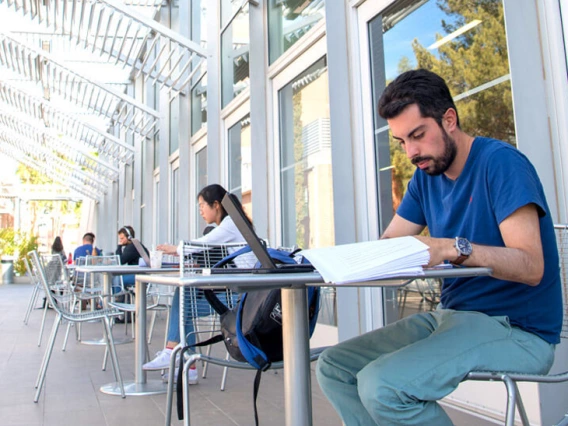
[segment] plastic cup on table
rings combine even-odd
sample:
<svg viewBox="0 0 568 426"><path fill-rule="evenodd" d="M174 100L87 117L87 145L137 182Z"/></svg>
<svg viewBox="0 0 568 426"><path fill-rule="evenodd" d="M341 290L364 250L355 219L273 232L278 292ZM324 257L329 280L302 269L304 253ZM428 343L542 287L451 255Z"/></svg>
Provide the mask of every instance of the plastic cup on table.
<svg viewBox="0 0 568 426"><path fill-rule="evenodd" d="M150 263L151 268L161 268L162 266L163 252L161 251L151 251L150 254Z"/></svg>

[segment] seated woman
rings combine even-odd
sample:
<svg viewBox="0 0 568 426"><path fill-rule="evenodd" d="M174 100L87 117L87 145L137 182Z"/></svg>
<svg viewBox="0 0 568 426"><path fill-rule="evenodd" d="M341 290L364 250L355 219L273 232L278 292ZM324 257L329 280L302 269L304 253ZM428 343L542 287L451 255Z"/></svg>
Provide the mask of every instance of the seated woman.
<svg viewBox="0 0 568 426"><path fill-rule="evenodd" d="M192 241L196 242L216 244L244 242L244 238L220 202L227 192L223 187L217 184L212 184L202 189L198 195L198 203L200 215L209 224L217 224L214 228L204 236ZM169 368L170 359L172 351L180 341L179 307L179 289L176 288L170 310L170 321L167 333L167 340L166 347L157 353L155 359L143 365L143 370L160 370ZM174 245L164 244L156 248L167 254L188 255L192 253L177 253L178 247ZM185 329L188 335L188 344L195 343L193 323L189 318L185 325ZM194 365L190 371L189 379L190 384L196 384L198 375ZM201 298L204 304L208 303L205 299Z"/></svg>

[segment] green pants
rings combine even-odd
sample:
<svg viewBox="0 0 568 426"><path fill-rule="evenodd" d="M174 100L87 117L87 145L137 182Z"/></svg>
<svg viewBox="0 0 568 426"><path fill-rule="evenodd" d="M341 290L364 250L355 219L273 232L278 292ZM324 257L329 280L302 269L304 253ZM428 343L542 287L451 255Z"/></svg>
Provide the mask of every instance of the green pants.
<svg viewBox="0 0 568 426"><path fill-rule="evenodd" d="M385 327L341 343L324 351L318 361L316 373L321 388L347 426L364 425L398 425L443 426L453 424L436 401L451 393L471 370L513 371L521 373L546 374L553 363L555 346L535 335L510 325L507 317L491 317L481 313L440 309L436 311L417 314L403 319Z"/></svg>

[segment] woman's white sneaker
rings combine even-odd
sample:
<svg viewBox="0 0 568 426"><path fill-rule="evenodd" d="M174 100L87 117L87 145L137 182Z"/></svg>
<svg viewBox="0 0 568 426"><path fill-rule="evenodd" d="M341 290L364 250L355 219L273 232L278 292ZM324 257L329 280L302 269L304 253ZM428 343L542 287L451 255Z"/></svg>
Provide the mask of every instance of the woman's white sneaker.
<svg viewBox="0 0 568 426"><path fill-rule="evenodd" d="M189 372L188 382L191 386L192 385L198 384L198 373L196 368L194 369L190 369Z"/></svg>
<svg viewBox="0 0 568 426"><path fill-rule="evenodd" d="M157 352L156 357L151 361L143 365L143 370L157 370L168 369L170 365L171 356L172 352L172 349L166 348L161 351Z"/></svg>
<svg viewBox="0 0 568 426"><path fill-rule="evenodd" d="M198 374L197 369L190 369L189 372L189 379L188 381L189 385L194 385L198 384ZM169 376L169 372L167 371L163 373L162 374L162 381L166 383L168 382ZM179 367L176 367L174 375L174 384L178 382L177 381L179 371Z"/></svg>

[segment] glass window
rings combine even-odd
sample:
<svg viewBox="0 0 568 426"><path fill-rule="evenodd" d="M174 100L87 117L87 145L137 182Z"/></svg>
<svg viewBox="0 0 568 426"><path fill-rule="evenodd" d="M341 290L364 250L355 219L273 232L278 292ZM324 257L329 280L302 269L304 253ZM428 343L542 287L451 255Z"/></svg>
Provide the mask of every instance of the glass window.
<svg viewBox="0 0 568 426"><path fill-rule="evenodd" d="M195 163L196 195L206 186L208 181L207 172L207 147L204 147L196 153ZM196 221L197 237L202 235L202 231L207 225L199 213L198 203L196 201L195 205L196 213Z"/></svg>
<svg viewBox="0 0 568 426"><path fill-rule="evenodd" d="M228 187L228 191L236 195L240 199L244 209L248 216L252 219L252 195L251 191L252 187L251 182L252 178L251 169L251 139L250 114L248 114L228 130L228 158L229 163L228 172L229 178Z"/></svg>
<svg viewBox="0 0 568 426"><path fill-rule="evenodd" d="M273 0L268 3L269 59L270 65L276 60L303 36L319 21L325 16L325 0Z"/></svg>
<svg viewBox="0 0 568 426"><path fill-rule="evenodd" d="M380 200L391 199L390 205L380 209L382 215L381 222L387 225L403 198L407 184L415 169L397 143L392 140L386 121L380 118L376 112L378 100L386 85L404 71L419 68L424 68L434 71L445 79L456 102L462 130L472 135L488 135L516 145L506 34L505 30L503 5L501 0L489 0L481 2L456 2L445 0L414 0L394 3L368 23L373 101L373 110L375 114L375 146ZM417 281L399 291L399 317L406 316L418 311L436 308L440 288L438 282L426 280ZM398 318L387 318L388 323Z"/></svg>
<svg viewBox="0 0 568 426"><path fill-rule="evenodd" d="M180 241L179 232L179 169L179 163L172 171L171 190L171 210L172 214L171 233L171 237L170 241L176 243Z"/></svg>
<svg viewBox="0 0 568 426"><path fill-rule="evenodd" d="M175 98L170 101L169 107L170 135L169 133L170 140L170 144L169 153L170 155L176 151L179 147L179 121L180 103L180 99L177 95Z"/></svg>
<svg viewBox="0 0 568 426"><path fill-rule="evenodd" d="M191 134L192 136L206 124L207 120L207 77L206 72L207 62L206 58L201 59L197 58L193 66L199 66L201 69L195 73L192 81L191 98ZM202 48L207 48L207 27L206 23L207 9L204 1L194 1L192 4L192 26L191 28L192 40L200 44Z"/></svg>
<svg viewBox="0 0 568 426"><path fill-rule="evenodd" d="M221 15L220 28L224 28L230 21L240 9L243 4L243 0L221 0Z"/></svg>
<svg viewBox="0 0 568 426"><path fill-rule="evenodd" d="M161 137L160 133L157 133L154 138L154 169L159 168L159 162L160 154L159 156L160 149ZM154 109L159 112L160 100L160 96L159 85L155 84L157 85L153 85L154 97ZM164 142L167 143L167 141Z"/></svg>
<svg viewBox="0 0 568 426"><path fill-rule="evenodd" d="M326 58L322 58L286 86L279 91L280 135L280 165L282 224L282 245L287 246L297 245L302 248L324 247L334 244L334 221L330 129L329 112L328 79Z"/></svg>
<svg viewBox="0 0 568 426"><path fill-rule="evenodd" d="M191 134L192 136L203 127L205 127L207 120L207 74L205 74L195 85L192 89L191 94ZM204 62L203 67L207 66Z"/></svg>
<svg viewBox="0 0 568 426"><path fill-rule="evenodd" d="M158 225L160 222L160 209L159 207L160 193L159 189L160 187L159 183L160 179L159 174L154 177L154 182L153 205L153 219L154 217L153 226L153 241L156 243L158 240L158 231L159 233Z"/></svg>
<svg viewBox="0 0 568 426"><path fill-rule="evenodd" d="M222 32L221 37L221 70L222 76L221 80L222 92L222 106L225 106L241 92L249 86L249 7L247 2L236 16Z"/></svg>

